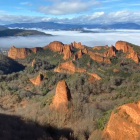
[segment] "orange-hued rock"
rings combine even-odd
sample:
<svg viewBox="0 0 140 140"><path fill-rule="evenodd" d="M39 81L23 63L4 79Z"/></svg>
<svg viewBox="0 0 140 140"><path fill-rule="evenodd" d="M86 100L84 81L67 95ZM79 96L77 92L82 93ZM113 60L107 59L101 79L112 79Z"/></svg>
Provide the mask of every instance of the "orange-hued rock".
<svg viewBox="0 0 140 140"><path fill-rule="evenodd" d="M101 80L101 77L94 73L91 73L87 72L87 74L94 78L96 80Z"/></svg>
<svg viewBox="0 0 140 140"><path fill-rule="evenodd" d="M59 64L59 66L53 70L56 72L65 73L67 73L72 74L76 72L82 73L86 71L86 70L81 68L77 68L73 63L72 61L69 61Z"/></svg>
<svg viewBox="0 0 140 140"><path fill-rule="evenodd" d="M13 59L22 59L26 58L29 54L33 52L36 53L42 49L40 47L30 48L17 48L14 46L13 46L9 49L8 53L8 57L12 58Z"/></svg>
<svg viewBox="0 0 140 140"><path fill-rule="evenodd" d="M42 48L40 47L33 47L35 48L30 48L31 51L35 53L37 53L37 52L42 50Z"/></svg>
<svg viewBox="0 0 140 140"><path fill-rule="evenodd" d="M115 73L120 71L119 70L115 68L116 69L113 69L114 74Z"/></svg>
<svg viewBox="0 0 140 140"><path fill-rule="evenodd" d="M28 56L31 52L31 50L26 48L17 48L13 46L9 49L8 53L8 57L12 58L13 59L22 59Z"/></svg>
<svg viewBox="0 0 140 140"><path fill-rule="evenodd" d="M116 50L114 46L111 46L108 50L103 53L103 56L106 57L111 57L116 56Z"/></svg>
<svg viewBox="0 0 140 140"><path fill-rule="evenodd" d="M121 50L125 53L128 53L126 57L131 59L137 63L138 63L140 59L137 53L137 52L134 51L133 46L130 45L126 42L122 41L118 41L117 43L116 41L115 47L117 50Z"/></svg>
<svg viewBox="0 0 140 140"><path fill-rule="evenodd" d="M94 49L92 50L96 50L107 49L108 48L107 44L106 46L97 46L91 47Z"/></svg>
<svg viewBox="0 0 140 140"><path fill-rule="evenodd" d="M80 43L82 42L76 43L75 41L73 44L73 48L74 47L78 49L84 49L86 47Z"/></svg>
<svg viewBox="0 0 140 140"><path fill-rule="evenodd" d="M56 90L54 97L52 101L52 104L50 106L51 108L58 109L67 109L67 105L68 103L71 99L71 94L69 89L65 81L63 80L61 81L59 81L57 85Z"/></svg>
<svg viewBox="0 0 140 140"><path fill-rule="evenodd" d="M86 48L82 50L82 53L87 54L88 54L88 49Z"/></svg>
<svg viewBox="0 0 140 140"><path fill-rule="evenodd" d="M65 45L61 42L57 41L53 41L55 42L52 42L48 45L43 48L46 49L48 48L55 52L59 52L59 53L64 55L63 58L65 60L70 58L71 56L72 58L72 52L71 51L72 45Z"/></svg>
<svg viewBox="0 0 140 140"><path fill-rule="evenodd" d="M42 81L44 76L41 74L40 74L36 77L29 80L33 83L32 84L36 85L40 85Z"/></svg>
<svg viewBox="0 0 140 140"><path fill-rule="evenodd" d="M98 53L90 51L88 51L88 53L91 59L92 59L98 62L103 62L104 63L111 64L111 62L109 58L106 58L102 56L98 55Z"/></svg>
<svg viewBox="0 0 140 140"><path fill-rule="evenodd" d="M83 54L81 49L77 52L76 53L74 56L74 57L73 61L74 60L82 58L82 56Z"/></svg>
<svg viewBox="0 0 140 140"><path fill-rule="evenodd" d="M117 111L113 112L112 113L109 121L104 131L104 133L107 139L110 140L136 140L140 139L140 102L136 103L131 103L123 105L117 108Z"/></svg>
<svg viewBox="0 0 140 140"><path fill-rule="evenodd" d="M34 67L34 65L36 61L34 58L31 63L31 67Z"/></svg>
<svg viewBox="0 0 140 140"><path fill-rule="evenodd" d="M64 45L63 50L63 55L64 53L63 59L66 60L72 57L71 46L69 45Z"/></svg>

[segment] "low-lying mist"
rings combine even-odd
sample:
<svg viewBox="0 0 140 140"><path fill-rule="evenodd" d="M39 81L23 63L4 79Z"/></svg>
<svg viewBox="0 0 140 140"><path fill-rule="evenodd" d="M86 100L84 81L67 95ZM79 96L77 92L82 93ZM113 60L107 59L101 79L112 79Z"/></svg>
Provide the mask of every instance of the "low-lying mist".
<svg viewBox="0 0 140 140"><path fill-rule="evenodd" d="M8 48L14 45L16 47L42 47L48 44L53 41L60 41L64 43L65 44L69 44L72 42L77 41L75 42L80 42L85 45L93 47L93 46L100 45L115 45L115 42L119 40L127 41L133 43L137 45L140 45L140 30L106 30L104 31L100 30L99 29L97 33L91 32L85 33L78 31L61 31L43 30L39 29L39 31L42 31L46 33L52 34L54 36L38 36L16 37L12 37L0 38L0 47L4 47ZM93 31L92 29L91 31Z"/></svg>

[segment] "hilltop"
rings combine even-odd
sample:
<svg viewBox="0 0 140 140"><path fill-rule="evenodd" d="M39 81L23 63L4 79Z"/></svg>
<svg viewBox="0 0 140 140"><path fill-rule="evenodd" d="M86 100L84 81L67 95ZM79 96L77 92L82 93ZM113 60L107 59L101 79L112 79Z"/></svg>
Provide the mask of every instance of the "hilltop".
<svg viewBox="0 0 140 140"><path fill-rule="evenodd" d="M51 36L51 34L46 34L46 33L34 30L30 30L18 29L2 29L4 30L0 30L0 37L4 37L15 36L23 36L36 35L40 35Z"/></svg>
<svg viewBox="0 0 140 140"><path fill-rule="evenodd" d="M1 113L19 116L25 120L29 120L40 125L37 127L41 130L40 126L45 127L50 129L43 129L40 134L44 133L43 140L47 139L47 134L50 139L58 140L60 139L77 140L100 140L107 139L116 140L114 134L121 136L122 140L127 140L133 136L133 132L135 132L134 140L139 139L139 107L140 93L139 95L140 87L140 46L123 41L118 41L112 46L104 45L106 46L86 46L80 43L74 42L69 44L65 44L58 41L54 41L43 47L25 48L19 48L13 45L8 52L8 57L4 56L0 63L4 66L3 72L0 76L0 101ZM6 71L4 69L11 68L12 65L16 70L17 63L25 67L21 70L4 72ZM117 128L111 124L116 124ZM129 126L131 126L132 130L129 130ZM61 130L70 130L68 131L59 131ZM124 122L125 126L121 127ZM126 135L128 131L130 135ZM13 124L11 127L15 128ZM53 137L55 133L55 138Z"/></svg>

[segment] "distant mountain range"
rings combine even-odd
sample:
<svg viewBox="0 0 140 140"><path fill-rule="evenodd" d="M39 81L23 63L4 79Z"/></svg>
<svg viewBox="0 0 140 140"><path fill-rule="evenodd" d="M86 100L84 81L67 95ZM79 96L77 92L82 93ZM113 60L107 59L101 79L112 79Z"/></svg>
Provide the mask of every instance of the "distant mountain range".
<svg viewBox="0 0 140 140"><path fill-rule="evenodd" d="M95 28L106 29L140 29L140 25L139 24L131 23L119 23L107 25L101 24L93 24L89 25L87 24L83 25L65 24L50 22L40 22L36 23L18 23L7 25L4 27L19 28L36 28L47 29L62 30L83 30L84 28L91 29Z"/></svg>

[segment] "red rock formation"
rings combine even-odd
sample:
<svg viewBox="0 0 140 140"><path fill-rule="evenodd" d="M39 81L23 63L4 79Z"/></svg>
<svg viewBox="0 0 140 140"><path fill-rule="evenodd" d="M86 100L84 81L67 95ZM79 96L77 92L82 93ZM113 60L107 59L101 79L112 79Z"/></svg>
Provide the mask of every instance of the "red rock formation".
<svg viewBox="0 0 140 140"><path fill-rule="evenodd" d="M140 139L140 102L136 103L132 103L126 104L117 108L117 111L113 112L112 113L109 121L104 131L104 133L107 139L110 140L136 140Z"/></svg>
<svg viewBox="0 0 140 140"><path fill-rule="evenodd" d="M114 74L115 73L120 71L119 70L115 68L116 69L113 69Z"/></svg>
<svg viewBox="0 0 140 140"><path fill-rule="evenodd" d="M88 52L88 53L91 59L92 59L98 62L103 62L104 63L111 64L111 62L109 58L106 58L99 55L95 52L89 51Z"/></svg>
<svg viewBox="0 0 140 140"><path fill-rule="evenodd" d="M9 49L8 53L8 57L9 57L13 59L24 59L25 58L32 52L36 53L36 52L41 50L42 49L38 47L34 48L17 48L13 46Z"/></svg>
<svg viewBox="0 0 140 140"><path fill-rule="evenodd" d="M22 59L28 56L31 52L31 50L26 48L17 48L13 46L9 49L8 53L8 57L12 58L13 59Z"/></svg>
<svg viewBox="0 0 140 140"><path fill-rule="evenodd" d="M37 52L42 50L42 48L40 47L33 47L35 48L30 48L31 51L35 53L37 53Z"/></svg>
<svg viewBox="0 0 140 140"><path fill-rule="evenodd" d="M59 52L59 53L64 55L63 58L65 60L70 58L71 56L72 58L72 54L71 50L72 46L70 45L65 45L61 42L56 41L52 42L48 45L43 48L46 49L48 48L55 52Z"/></svg>
<svg viewBox="0 0 140 140"><path fill-rule="evenodd" d="M63 59L66 60L72 57L71 46L69 45L64 45L63 50L63 55L64 53Z"/></svg>
<svg viewBox="0 0 140 140"><path fill-rule="evenodd" d="M32 83L32 84L36 85L40 85L42 81L44 76L41 74L40 73L37 77L30 79L29 79Z"/></svg>
<svg viewBox="0 0 140 140"><path fill-rule="evenodd" d="M108 50L103 53L103 56L106 57L111 57L116 56L116 48L115 50L114 46L111 46Z"/></svg>
<svg viewBox="0 0 140 140"><path fill-rule="evenodd" d="M101 80L101 77L94 73L91 73L87 72L87 74L91 76L90 79L91 77L94 78L96 80Z"/></svg>
<svg viewBox="0 0 140 140"><path fill-rule="evenodd" d="M83 54L81 49L77 52L76 53L74 56L74 57L73 61L74 60L82 58L82 56Z"/></svg>
<svg viewBox="0 0 140 140"><path fill-rule="evenodd" d="M54 69L55 72L66 73L72 74L76 72L82 73L86 71L85 69L80 68L76 68L76 67L73 63L72 61L67 61L69 62L65 62L60 64L59 65L58 67Z"/></svg>
<svg viewBox="0 0 140 140"><path fill-rule="evenodd" d="M79 43L74 42L73 44L73 48L74 47L78 49L84 49L86 47L79 42Z"/></svg>
<svg viewBox="0 0 140 140"><path fill-rule="evenodd" d="M52 104L49 106L55 109L67 109L67 105L70 100L71 100L71 96L70 91L65 81L63 80L61 81L59 81L57 85L55 95L53 99Z"/></svg>
<svg viewBox="0 0 140 140"><path fill-rule="evenodd" d="M95 46L94 45L93 50L97 50L106 49L108 48L107 44L106 46Z"/></svg>
<svg viewBox="0 0 140 140"><path fill-rule="evenodd" d="M121 50L125 53L129 53L128 54L126 57L131 59L135 61L137 63L138 63L140 58L139 57L137 53L137 52L134 51L133 46L130 45L126 42L122 41L118 41L117 43L116 41L115 47L117 50Z"/></svg>

